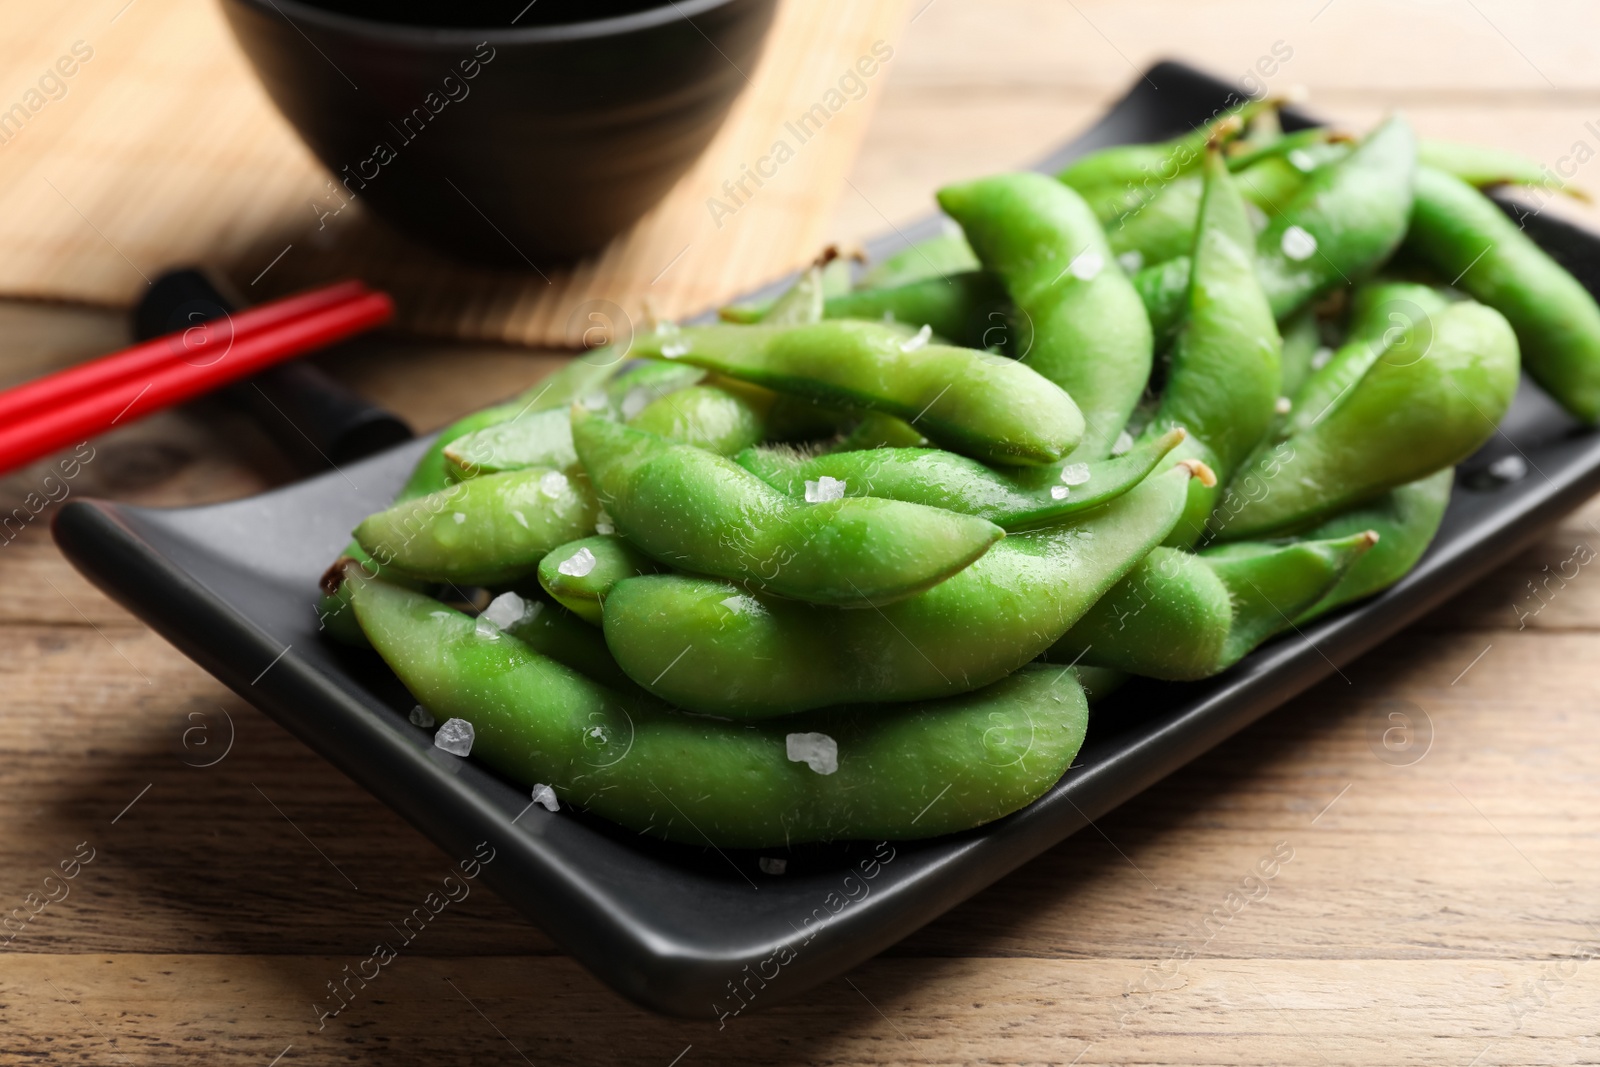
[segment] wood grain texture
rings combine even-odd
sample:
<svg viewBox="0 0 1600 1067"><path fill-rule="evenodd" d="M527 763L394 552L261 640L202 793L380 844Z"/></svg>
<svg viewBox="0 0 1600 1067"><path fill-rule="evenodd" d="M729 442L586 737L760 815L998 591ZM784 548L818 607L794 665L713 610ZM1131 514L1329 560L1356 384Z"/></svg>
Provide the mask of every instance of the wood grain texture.
<svg viewBox="0 0 1600 1067"><path fill-rule="evenodd" d="M81 841L98 850L70 887L0 953L0 1064L452 1064L1137 1064L1563 1064L1600 1062L1593 1007L1600 1002L1600 753L1594 664L1600 660L1600 571L1586 565L1564 585L1548 579L1581 546L1600 552L1600 502L1589 503L1501 569L1408 631L875 959L789 1005L717 1025L656 1019L609 992L488 891L473 891L321 1030L315 1004L426 891L450 858L78 578L35 525L0 551L0 901L16 908ZM1357 128L1400 105L1425 132L1505 144L1554 163L1600 112L1599 15L1581 4L1552 4L1526 15L1505 2L1379 4L1377 0L1116 4L1103 0L912 0L910 26L838 211L816 220L817 234L855 240L925 212L939 183L1028 162L1089 120L1152 58L1177 54L1221 72L1241 71L1278 38L1296 49L1273 89L1304 82L1313 106ZM73 490L175 505L245 495L292 476L258 430L220 405L202 403L106 436ZM550 366L547 354L387 340L325 364L424 427L515 390ZM115 344L118 320L92 311L0 304L0 375L12 381ZM1273 848L1293 849L1265 893L1231 911L1229 895ZM215 766L197 768L196 724L219 741L231 721L234 745ZM39 466L0 480L0 504L16 507L43 473ZM1413 716L1412 748L1384 748L1395 709Z"/></svg>

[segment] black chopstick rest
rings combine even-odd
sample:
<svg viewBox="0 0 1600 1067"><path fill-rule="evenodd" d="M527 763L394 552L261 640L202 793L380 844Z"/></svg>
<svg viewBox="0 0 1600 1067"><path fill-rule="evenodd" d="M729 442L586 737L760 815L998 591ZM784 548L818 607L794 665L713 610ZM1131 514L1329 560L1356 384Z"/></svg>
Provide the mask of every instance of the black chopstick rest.
<svg viewBox="0 0 1600 1067"><path fill-rule="evenodd" d="M298 361L281 364L217 394L248 410L268 435L302 470L319 470L348 463L412 438L414 432L401 418L360 396L308 362ZM135 339L144 340L183 330L229 314L243 304L223 281L217 280L200 268L170 270L157 278L132 313Z"/></svg>

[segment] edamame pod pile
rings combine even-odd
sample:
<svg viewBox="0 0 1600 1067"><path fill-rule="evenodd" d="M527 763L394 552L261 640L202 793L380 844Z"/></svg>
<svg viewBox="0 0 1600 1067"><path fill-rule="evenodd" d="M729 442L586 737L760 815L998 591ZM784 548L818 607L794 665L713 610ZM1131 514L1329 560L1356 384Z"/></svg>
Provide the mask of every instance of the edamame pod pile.
<svg viewBox="0 0 1600 1067"><path fill-rule="evenodd" d="M813 840L918 838L972 828L1028 805L1056 784L1094 724L1087 706L1130 674L1183 682L1226 671L1261 644L1400 581L1428 549L1449 504L1454 468L1497 431L1523 366L1581 420L1600 421L1600 305L1479 191L1483 185L1538 181L1538 166L1507 153L1423 140L1396 114L1360 138L1326 128L1283 132L1272 101L1253 101L1169 142L1103 149L1058 175L998 174L938 191L949 221L939 237L865 268L828 251L777 301L726 308L718 325L659 324L636 335L628 352L598 352L515 401L466 418L441 434L393 505L365 519L324 581L321 609L330 638L372 647L420 702L441 749L481 761L549 806L571 803L641 833L688 844L779 850Z"/></svg>

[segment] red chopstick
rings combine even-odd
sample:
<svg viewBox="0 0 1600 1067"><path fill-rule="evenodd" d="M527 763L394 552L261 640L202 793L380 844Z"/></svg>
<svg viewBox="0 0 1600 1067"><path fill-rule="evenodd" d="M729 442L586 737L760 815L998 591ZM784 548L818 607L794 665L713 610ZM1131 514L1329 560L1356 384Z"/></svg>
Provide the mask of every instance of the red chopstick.
<svg viewBox="0 0 1600 1067"><path fill-rule="evenodd" d="M214 362L199 366L172 357L145 374L112 382L57 407L40 410L0 427L0 470L10 469L126 422L199 395L293 357L385 323L393 316L393 303L386 293L368 292L351 300L346 300L236 336L230 348Z"/></svg>
<svg viewBox="0 0 1600 1067"><path fill-rule="evenodd" d="M229 345L250 334L365 295L371 291L360 281L346 281L268 303L147 341L117 353L22 384L0 393L0 427L19 419L28 419L113 384L149 374L171 361L195 359L213 361L224 357Z"/></svg>

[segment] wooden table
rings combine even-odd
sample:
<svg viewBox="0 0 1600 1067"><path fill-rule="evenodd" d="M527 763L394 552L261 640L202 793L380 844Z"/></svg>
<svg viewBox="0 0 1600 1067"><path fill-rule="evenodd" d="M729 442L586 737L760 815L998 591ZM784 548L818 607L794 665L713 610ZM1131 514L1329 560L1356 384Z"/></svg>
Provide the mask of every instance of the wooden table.
<svg viewBox="0 0 1600 1067"><path fill-rule="evenodd" d="M61 860L94 857L9 947L0 970L0 1063L471 1063L592 1064L823 1063L1500 1064L1597 1062L1600 964L1600 732L1596 728L1600 580L1588 564L1566 583L1549 575L1600 553L1600 507L1591 504L1466 596L865 966L780 1009L741 1017L726 1028L652 1017L608 991L487 890L458 905L339 1018L319 1032L313 1001L428 891L449 857L77 577L48 541L45 513L0 550L0 821L0 901L19 907ZM1554 164L1579 142L1598 148L1600 14L1590 5L1551 5L1533 18L1503 0L1365 0L1117 4L1107 0L919 0L834 230L849 239L922 212L939 182L1023 164L1087 121L1153 58L1178 55L1235 76L1287 47L1270 87L1310 86L1312 107L1359 127L1401 106L1424 131L1506 144ZM208 402L103 437L70 491L147 503L183 504L251 494L292 477L252 423ZM556 357L411 343L386 356L336 361L334 370L425 427L518 387ZM0 304L4 377L14 380L116 346L124 326L110 311ZM206 769L184 765L183 731L220 727L226 712L237 733L227 756ZM1263 895L1241 907L1229 894L1273 850L1289 858ZM1411 747L1396 755L1380 741L1396 709L1411 716ZM37 467L0 482L6 510L38 488ZM1585 163L1575 180L1600 191L1600 163Z"/></svg>

